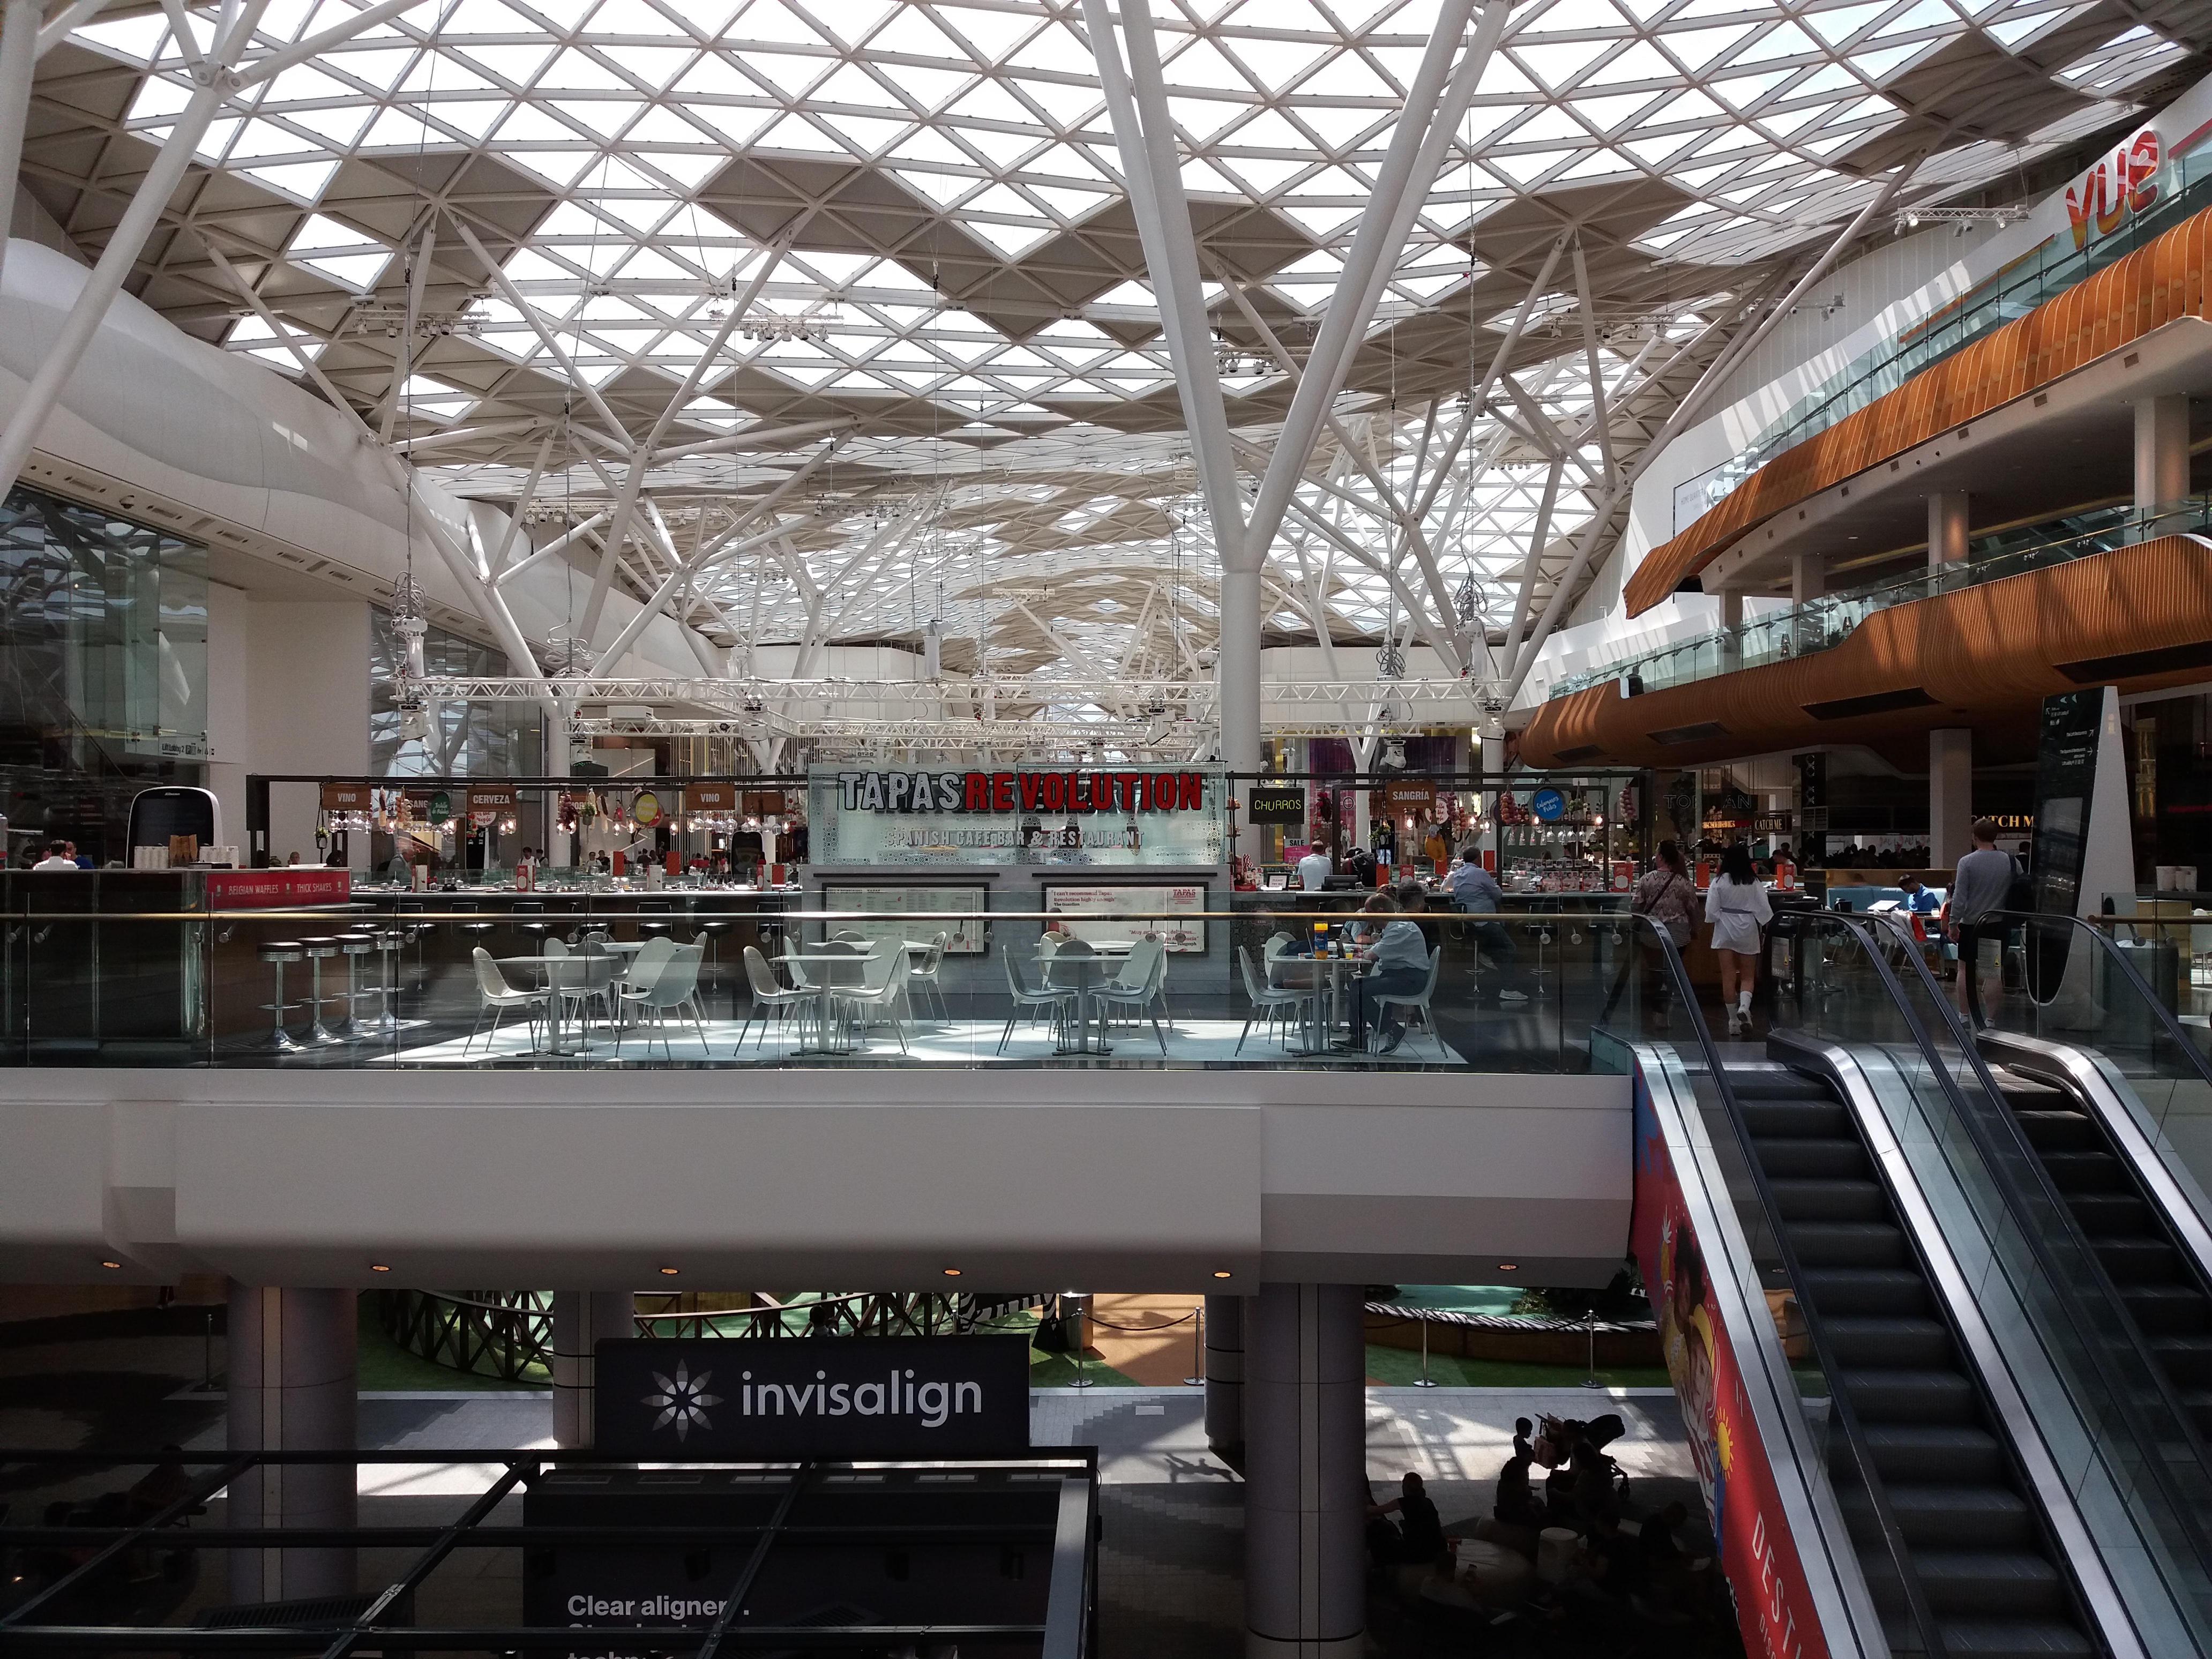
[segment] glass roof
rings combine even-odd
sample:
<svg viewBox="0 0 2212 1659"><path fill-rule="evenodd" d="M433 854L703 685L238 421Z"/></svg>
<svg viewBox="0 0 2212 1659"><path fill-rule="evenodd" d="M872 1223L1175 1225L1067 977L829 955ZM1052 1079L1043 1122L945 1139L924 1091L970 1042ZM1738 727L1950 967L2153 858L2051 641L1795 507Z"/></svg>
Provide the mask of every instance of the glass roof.
<svg viewBox="0 0 2212 1659"><path fill-rule="evenodd" d="M1019 672L1170 673L1195 669L1212 637L1216 576L1167 352L1119 183L1118 158L1076 0L427 0L408 13L241 94L200 147L273 327L189 248L172 252L150 299L289 375L301 373L287 331L348 399L462 494L513 502L544 456L529 514L538 542L604 508L647 433L662 433L619 580L641 598L718 539L678 596L690 622L722 644L915 636L938 619L949 667ZM1541 603L1571 558L1607 477L1571 267L1561 260L1503 386L1469 416L1466 402L1554 237L1578 226L1589 261L1613 465L1630 460L1765 291L1863 206L1913 121L1949 124L1907 194L1922 202L1988 187L2128 114L2130 94L2184 58L2187 46L2091 0L1526 0L1514 15L1401 255L1351 384L1272 555L1271 634L1346 646L1338 672L1363 678L1376 646L1496 632ZM1435 17L1436 0L1152 0L1231 413L1257 477L1290 382L1251 318L1297 353L1326 303ZM212 14L171 7L82 27L66 68L129 75L114 127L158 142L188 98L191 65L170 17L188 15L204 48ZM343 0L273 0L260 32L272 47L348 15ZM736 307L728 338L679 409L668 409ZM1528 543L1549 494L1548 532L1525 601ZM498 269L479 264L453 222L468 225ZM568 555L583 573L600 559L587 534ZM1427 499L1416 538L1400 507ZM762 497L805 471L763 519Z"/></svg>

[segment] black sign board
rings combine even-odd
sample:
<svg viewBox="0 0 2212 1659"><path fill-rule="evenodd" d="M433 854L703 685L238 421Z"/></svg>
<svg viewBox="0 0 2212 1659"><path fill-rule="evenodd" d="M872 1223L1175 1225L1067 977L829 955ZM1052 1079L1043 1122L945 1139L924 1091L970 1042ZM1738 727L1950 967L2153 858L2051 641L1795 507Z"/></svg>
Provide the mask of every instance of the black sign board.
<svg viewBox="0 0 2212 1659"><path fill-rule="evenodd" d="M2035 802L2037 830L2032 848L2031 876L2036 911L2057 917L2076 915L2087 849L2089 809L2094 797L2104 696L2102 686L2049 696L2044 700L2040 725ZM2046 1000L2055 995L2064 970L2072 930L2070 922L2039 923L2032 931L2027 965L2036 997Z"/></svg>
<svg viewBox="0 0 2212 1659"><path fill-rule="evenodd" d="M1808 810L1824 809L1828 804L1827 754L1825 750L1793 756L1799 779L1799 808Z"/></svg>
<svg viewBox="0 0 2212 1659"><path fill-rule="evenodd" d="M1302 825L1306 820L1306 799L1303 788L1250 788L1246 794L1249 822L1255 824L1269 825Z"/></svg>
<svg viewBox="0 0 2212 1659"><path fill-rule="evenodd" d="M736 1460L862 1459L989 1457L1029 1447L1029 1347L1025 1336L942 1337L855 1337L602 1340L596 1346L594 1448L611 1458Z"/></svg>

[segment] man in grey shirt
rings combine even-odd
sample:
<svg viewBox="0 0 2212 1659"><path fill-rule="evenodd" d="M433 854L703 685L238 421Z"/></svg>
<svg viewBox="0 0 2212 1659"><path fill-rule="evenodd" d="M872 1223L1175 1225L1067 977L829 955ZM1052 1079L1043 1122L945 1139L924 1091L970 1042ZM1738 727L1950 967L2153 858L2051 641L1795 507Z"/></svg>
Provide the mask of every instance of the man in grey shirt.
<svg viewBox="0 0 2212 1659"><path fill-rule="evenodd" d="M1987 1024L1981 1012L1978 986L1982 919L1990 912L2002 909L2019 871L2015 860L1994 847L1999 827L1985 817L1972 826L1975 848L1958 860L1949 893L1950 921L1958 951L1957 1000L1961 1012L1977 1027ZM1991 933L2002 940L2002 927L1991 927Z"/></svg>

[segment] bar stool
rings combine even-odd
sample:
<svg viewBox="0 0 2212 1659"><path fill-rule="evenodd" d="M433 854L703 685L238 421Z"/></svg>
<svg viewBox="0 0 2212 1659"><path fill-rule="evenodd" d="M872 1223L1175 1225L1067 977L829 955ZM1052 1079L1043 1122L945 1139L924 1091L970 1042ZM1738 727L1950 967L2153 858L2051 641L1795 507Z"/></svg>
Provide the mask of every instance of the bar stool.
<svg viewBox="0 0 2212 1659"><path fill-rule="evenodd" d="M517 932L526 936L533 953L542 953L545 938L551 930L552 924L541 919L520 920L524 917L542 918L545 908L543 900L516 900L513 905L511 914L517 918L514 924Z"/></svg>
<svg viewBox="0 0 2212 1659"><path fill-rule="evenodd" d="M641 939L649 939L653 937L672 935L675 924L673 920L643 920L647 916L668 916L672 911L672 905L665 902L641 902L638 907L640 919L637 923L637 931Z"/></svg>
<svg viewBox="0 0 2212 1659"><path fill-rule="evenodd" d="M314 1012L307 1040L313 1044L343 1045L346 1040L329 1030L320 1014L324 1003L337 998L325 998L320 988L323 960L340 954L341 944L336 937L317 937L300 941L300 947L311 963L312 976L309 1002Z"/></svg>
<svg viewBox="0 0 2212 1659"><path fill-rule="evenodd" d="M378 948L375 934L367 932L353 932L337 936L341 953L344 959L347 975L343 1002L349 1040L366 1035L368 1029L357 1017L358 1000L361 997L381 994L381 985L370 991L362 991L357 988L356 967L359 957L375 952Z"/></svg>
<svg viewBox="0 0 2212 1659"><path fill-rule="evenodd" d="M353 1019L353 1028L357 1034L374 1036L393 1033L401 1029L401 1023L395 1016L390 1005L396 985L395 959L406 943L404 933L397 930L384 930L357 936L368 940L368 948L380 956L376 982L357 994L363 997L374 996L380 1001L377 1013L369 1020ZM349 951L349 969L353 969Z"/></svg>
<svg viewBox="0 0 2212 1659"><path fill-rule="evenodd" d="M301 1053L302 1045L290 1037L285 1025L285 1014L298 1004L288 1004L284 998L284 965L301 960L305 951L301 943L295 941L271 941L259 945L258 953L261 960L275 966L276 1001L260 1006L273 1012L273 1032L265 1046L268 1050L278 1053Z"/></svg>
<svg viewBox="0 0 2212 1659"><path fill-rule="evenodd" d="M712 984L716 972L715 945L720 935L730 930L734 925L732 921L726 919L695 920L694 926L695 940L706 945L705 972L702 975L702 984Z"/></svg>

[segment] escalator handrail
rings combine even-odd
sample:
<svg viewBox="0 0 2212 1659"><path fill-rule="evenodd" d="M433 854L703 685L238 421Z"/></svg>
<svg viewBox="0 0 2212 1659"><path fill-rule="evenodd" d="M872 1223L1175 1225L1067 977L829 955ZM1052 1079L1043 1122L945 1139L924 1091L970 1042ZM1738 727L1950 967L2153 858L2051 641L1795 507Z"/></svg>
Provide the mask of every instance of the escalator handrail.
<svg viewBox="0 0 2212 1659"><path fill-rule="evenodd" d="M1829 1419L1840 1431L1856 1464L1872 1506L1883 1546L1902 1587L1910 1618L1928 1659L1947 1659L1947 1652L1916 1565L1850 1399L1826 1325L1808 1297L1799 1296L1798 1304L1812 1351L1829 1385ZM1794 1287L1805 1285L1804 1273L1781 1218L1777 1199L1754 1146L1743 1109L1726 1072L1679 951L1666 931L1642 915L1632 920L1649 927L1661 948L1670 987L1688 1017L1696 1042L1719 1096L1788 1279Z"/></svg>
<svg viewBox="0 0 2212 1659"><path fill-rule="evenodd" d="M2081 917L2044 913L1993 911L1985 913L1984 922L1994 917L2008 931L2015 924L2067 922L2094 939L2107 961L2116 966L2142 1002L2150 1009L2173 1043L2185 1054L2201 1080L2212 1085L2212 1061L2190 1036L2187 1030L2106 931ZM2136 926L2158 927L2171 925L2153 920L2116 918Z"/></svg>
<svg viewBox="0 0 2212 1659"><path fill-rule="evenodd" d="M1826 914L1820 921L1850 933L1875 969L1995 1186L1999 1200L2017 1224L2023 1243L2058 1300L2069 1323L2080 1334L2096 1379L2112 1403L2118 1427L2132 1442L2149 1480L2174 1515L2208 1583L2212 1583L2212 1539L2199 1508L2179 1491L2160 1438L2143 1423L2136 1391L2115 1372L2112 1358L2069 1278L2061 1273L2052 1252L2051 1231L2033 1224L2027 1194L2011 1171L2024 1165L2057 1231L2076 1246L2096 1285L2112 1306L2121 1306L2118 1293L2016 1121L2002 1113L2002 1128L1995 1132L1960 1088L1890 963L1860 922L1841 915ZM2172 1434L2187 1448L2201 1470L2212 1471L2199 1435L2160 1367L2151 1358L2130 1319L2121 1330L2172 1424ZM1953 1036L1987 1099L2002 1099L1993 1073L1917 951L1905 953L1932 1001L1944 1011ZM2189 1599L2182 1586L2174 1586L2177 1601Z"/></svg>

